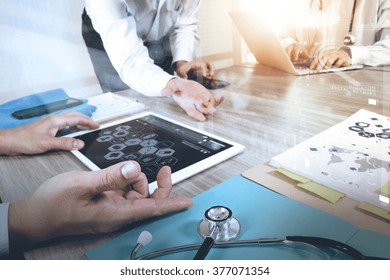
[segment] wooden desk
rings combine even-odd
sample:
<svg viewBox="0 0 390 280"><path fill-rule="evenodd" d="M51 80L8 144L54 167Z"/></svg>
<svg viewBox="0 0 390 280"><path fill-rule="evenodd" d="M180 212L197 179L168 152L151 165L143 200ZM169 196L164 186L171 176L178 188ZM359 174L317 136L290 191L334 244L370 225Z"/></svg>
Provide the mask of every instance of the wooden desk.
<svg viewBox="0 0 390 280"><path fill-rule="evenodd" d="M206 122L200 123L191 119L169 98L149 98L129 90L121 93L144 102L150 109L191 126L213 133L245 145L247 149L241 154L212 168L175 185L173 194L180 194L192 197L235 175L240 174L254 166L266 162L276 155L339 122L362 108L385 115L390 115L390 85L384 81L389 81L390 72L362 70L347 72L296 77L273 69L254 65L233 66L218 72L218 78L232 82L229 88L215 91L225 94L225 100L214 115ZM56 174L72 170L88 170L70 152L54 152L42 155L30 156L0 157L0 196L3 201L15 201L23 198L30 194L43 182ZM39 248L25 252L25 257L30 259L83 259L85 251L104 242L128 229L128 228L114 233L96 236L82 236L61 238L41 244Z"/></svg>

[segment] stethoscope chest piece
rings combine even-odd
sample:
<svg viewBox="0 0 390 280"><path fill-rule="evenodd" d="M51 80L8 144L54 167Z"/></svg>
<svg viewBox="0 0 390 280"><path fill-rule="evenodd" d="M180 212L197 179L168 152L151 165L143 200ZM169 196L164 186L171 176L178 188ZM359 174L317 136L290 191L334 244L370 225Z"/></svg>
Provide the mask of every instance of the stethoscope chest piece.
<svg viewBox="0 0 390 280"><path fill-rule="evenodd" d="M344 39L344 44L348 46L349 46L353 45L356 41L356 37L349 33L349 34L346 35Z"/></svg>
<svg viewBox="0 0 390 280"><path fill-rule="evenodd" d="M236 238L240 231L241 226L238 220L234 217L233 217L231 209L223 206L213 206L205 211L204 218L200 222L198 226L198 232L203 238L209 237L213 237L214 240L218 242L224 241L228 241Z"/></svg>

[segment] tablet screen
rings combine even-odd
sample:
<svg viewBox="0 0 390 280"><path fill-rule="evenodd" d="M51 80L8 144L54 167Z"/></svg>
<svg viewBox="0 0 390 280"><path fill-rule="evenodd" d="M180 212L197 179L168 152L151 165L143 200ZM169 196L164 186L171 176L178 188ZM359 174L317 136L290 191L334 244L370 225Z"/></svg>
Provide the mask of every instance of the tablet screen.
<svg viewBox="0 0 390 280"><path fill-rule="evenodd" d="M81 160L93 169L102 169L122 161L133 160L137 161L141 165L141 169L147 177L149 183L156 181L156 175L161 167L167 165L171 167L173 175L181 171L180 179L189 176L232 156L243 150L244 147L233 142L190 128L151 113L144 115L79 135L73 137L83 140L85 144L85 148L74 152ZM199 167L195 166L202 162Z"/></svg>

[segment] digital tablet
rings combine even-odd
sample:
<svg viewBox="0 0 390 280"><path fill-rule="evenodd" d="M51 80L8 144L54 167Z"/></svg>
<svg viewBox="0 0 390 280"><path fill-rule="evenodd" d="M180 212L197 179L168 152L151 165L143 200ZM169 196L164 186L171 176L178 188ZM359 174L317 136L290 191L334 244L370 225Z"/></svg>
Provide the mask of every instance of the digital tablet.
<svg viewBox="0 0 390 280"><path fill-rule="evenodd" d="M172 183L174 184L234 156L243 151L245 147L239 144L185 125L157 114L149 112L144 112L133 116L103 125L97 130L82 131L65 136L83 140L86 145L83 149L71 152L92 170L99 170L123 161L133 160L139 163L148 180L151 193L157 188L156 176L161 167L167 165L171 167L172 173Z"/></svg>

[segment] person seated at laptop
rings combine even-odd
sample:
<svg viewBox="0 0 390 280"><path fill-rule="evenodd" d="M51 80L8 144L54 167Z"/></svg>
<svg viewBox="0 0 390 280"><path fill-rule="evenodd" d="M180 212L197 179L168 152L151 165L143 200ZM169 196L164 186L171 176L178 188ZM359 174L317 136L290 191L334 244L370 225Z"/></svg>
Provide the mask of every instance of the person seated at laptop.
<svg viewBox="0 0 390 280"><path fill-rule="evenodd" d="M133 161L119 163L103 170L95 171L76 171L64 173L53 177L45 182L30 196L20 201L9 203L0 203L0 257L4 258L37 242L51 239L56 237L83 234L95 234L113 231L127 224L191 207L192 203L190 199L185 197L169 197L172 188L170 167L162 167L157 176L158 187L150 197L147 180L138 163ZM50 150L57 149L69 150L83 148L84 142L75 139L54 137L59 130L68 126L80 125L93 129L100 126L86 116L79 113L65 113L44 118L22 127L0 131L0 154L7 155L43 153Z"/></svg>
<svg viewBox="0 0 390 280"><path fill-rule="evenodd" d="M187 79L190 74L200 75L210 79L215 71L213 66L210 62L193 61L195 47L199 40L197 35L198 21L196 15L200 5L200 0L147 0L143 1L125 0L85 0L85 10L82 17L82 31L85 43L88 47L95 71L104 92L121 90L129 87L146 95L153 96L172 96L175 101L190 116L200 121L206 120L206 116L214 113L218 105L224 100L221 94L213 95L204 87L198 83ZM175 70L177 76L173 75Z"/></svg>
<svg viewBox="0 0 390 280"><path fill-rule="evenodd" d="M344 67L353 64L358 64L370 66L377 66L390 64L390 0L349 0L345 1L325 0L302 0L293 2L299 12L293 13L294 23L289 22L286 29L281 34L281 41L292 62L296 64L310 63L310 69L317 70L333 67Z"/></svg>

